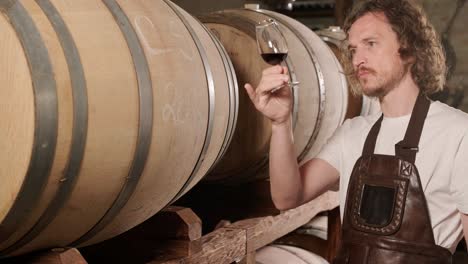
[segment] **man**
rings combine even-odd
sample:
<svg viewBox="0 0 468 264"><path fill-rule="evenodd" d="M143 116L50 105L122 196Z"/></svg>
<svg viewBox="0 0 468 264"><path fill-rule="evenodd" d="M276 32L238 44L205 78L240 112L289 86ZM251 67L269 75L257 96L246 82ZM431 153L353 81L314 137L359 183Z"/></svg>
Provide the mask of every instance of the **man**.
<svg viewBox="0 0 468 264"><path fill-rule="evenodd" d="M352 71L349 81L359 84L358 91L379 99L382 113L348 120L334 133L317 157L299 167L295 156L291 123L291 92L288 87L270 92L288 83L287 68L276 66L264 70L261 81L256 89L246 83L245 88L256 108L272 121L272 134L270 146L270 173L272 198L278 209L283 210L296 207L318 196L339 181L341 214L343 218L343 242L335 263L450 263L451 254L464 234L468 238L468 115L439 102L430 102L425 95L441 90L444 84L446 71L443 50L435 32L420 9L405 0L365 0L359 2L348 16L345 27L348 37L347 51L350 64L344 66Z"/></svg>

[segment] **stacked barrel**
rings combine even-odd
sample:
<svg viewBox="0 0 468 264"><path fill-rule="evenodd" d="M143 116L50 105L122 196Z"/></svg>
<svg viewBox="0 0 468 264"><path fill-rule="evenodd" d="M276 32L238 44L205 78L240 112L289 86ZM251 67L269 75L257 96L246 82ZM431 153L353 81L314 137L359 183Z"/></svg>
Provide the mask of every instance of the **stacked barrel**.
<svg viewBox="0 0 468 264"><path fill-rule="evenodd" d="M1 37L0 62L1 99L0 116L1 153L0 186L0 252L1 256L24 253L36 249L71 245L80 246L95 243L122 233L152 216L199 181L222 155L229 143L235 122L237 102L237 85L231 63L222 46L201 23L169 1L119 0L87 0L73 1L51 0L1 1L0 32Z"/></svg>
<svg viewBox="0 0 468 264"><path fill-rule="evenodd" d="M301 82L294 90L294 132L297 158L302 161L314 156L327 139L345 118L348 104L348 89L340 64L331 50L316 34L295 20L274 12L258 10L229 10L202 17L202 23L168 0L85 0L75 1L53 0L0 1L0 66L1 97L0 147L0 256L11 256L45 248L89 245L115 236L141 223L184 194L201 180L229 182L246 181L267 175L268 147L271 133L269 121L254 109L242 87L247 82L257 85L265 65L257 51L254 33L256 22L270 18L277 20L288 42L290 51L287 62L292 80Z"/></svg>
<svg viewBox="0 0 468 264"><path fill-rule="evenodd" d="M317 154L323 144L344 119L346 114L348 102L348 88L340 65L330 48L322 41L318 35L302 24L291 18L274 12L263 10L239 9L241 10L228 10L201 17L202 21L208 26L221 41L229 54L237 74L239 86L247 82L256 85L260 79L262 70L268 66L259 56L255 36L255 26L258 22L272 18L278 22L281 30L287 41L289 51L286 63L292 81L299 81L299 85L293 87L294 104L292 112L296 153L299 160L306 160ZM255 110L246 94L243 90L239 95L239 109L238 124L231 144L226 154L219 164L205 179L212 181L230 181L248 180L263 174L266 170L268 159L269 138L271 134L269 121Z"/></svg>

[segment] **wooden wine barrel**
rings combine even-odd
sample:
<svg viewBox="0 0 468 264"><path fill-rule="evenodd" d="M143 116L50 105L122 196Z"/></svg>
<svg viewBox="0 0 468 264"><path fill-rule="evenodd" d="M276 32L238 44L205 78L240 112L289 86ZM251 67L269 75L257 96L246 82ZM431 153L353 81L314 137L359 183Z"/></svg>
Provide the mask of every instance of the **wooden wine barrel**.
<svg viewBox="0 0 468 264"><path fill-rule="evenodd" d="M316 155L324 143L345 118L348 101L347 83L340 64L331 50L315 33L305 26L292 18L271 11L261 10L240 9L222 11L200 17L201 21L221 40L233 63L238 79L239 89L239 108L238 121L233 139L226 154L211 173L204 178L208 181L234 182L252 179L260 174L265 174L268 161L269 142L271 134L271 128L270 121L264 117L254 107L243 88L244 83L250 83L256 87L260 79L262 70L269 66L262 59L257 50L255 34L255 26L258 22L268 19L275 19L279 24L280 28L288 43L289 53L286 61L292 81L300 81L299 85L293 87L293 120L296 155L300 161L308 159Z"/></svg>
<svg viewBox="0 0 468 264"><path fill-rule="evenodd" d="M0 1L0 58L1 70L0 145L2 149L0 159L0 256L5 257L44 248L89 245L117 235L144 221L184 193L203 177L222 155L226 149L232 136L237 112L237 89L236 78L230 60L222 46L202 24L169 1L119 0L86 0L74 1L52 0Z"/></svg>
<svg viewBox="0 0 468 264"><path fill-rule="evenodd" d="M346 115L346 118L352 118L356 116L365 116L380 111L380 106L378 100L370 98L364 95L360 96L354 95L351 91L351 87L348 90L348 107ZM315 32L327 43L334 53L339 62L343 64L343 56L341 50L343 44L346 39L346 35L344 31L339 27L335 26L328 27L330 28L322 29Z"/></svg>
<svg viewBox="0 0 468 264"><path fill-rule="evenodd" d="M272 244L262 248L256 252L256 264L282 264L286 263L297 264L328 264L328 262L322 257L318 255L300 248L292 246Z"/></svg>

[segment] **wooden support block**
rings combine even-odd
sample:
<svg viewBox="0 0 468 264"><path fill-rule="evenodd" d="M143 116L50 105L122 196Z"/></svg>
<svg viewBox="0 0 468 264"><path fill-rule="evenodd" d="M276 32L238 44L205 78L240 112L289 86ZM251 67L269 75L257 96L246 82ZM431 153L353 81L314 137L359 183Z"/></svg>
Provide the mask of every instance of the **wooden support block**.
<svg viewBox="0 0 468 264"><path fill-rule="evenodd" d="M145 226L152 227L145 231L149 231L151 236L156 236L162 238L187 239L192 241L200 238L202 233L201 220L191 209L182 207L173 206L169 206L144 223Z"/></svg>
<svg viewBox="0 0 468 264"><path fill-rule="evenodd" d="M196 185L189 193L177 201L176 204L191 208L195 213L203 219L203 227L205 231L209 232L213 231L221 220L227 220L233 222L243 219L255 217L260 217L272 215L276 215L280 213L273 204L270 192L270 182L265 180L260 180L241 185L230 186L203 184Z"/></svg>
<svg viewBox="0 0 468 264"><path fill-rule="evenodd" d="M136 227L119 236L99 244L88 247L83 249L84 255L95 262L120 261L124 263L145 263L149 261L162 262L174 259L182 258L193 255L202 250L202 243L201 236L202 230L201 225L201 221L198 217L191 209L187 208L170 206L162 210L158 214Z"/></svg>
<svg viewBox="0 0 468 264"><path fill-rule="evenodd" d="M202 230L201 221L195 213L191 209L187 208L173 206L169 206L153 217L149 221L145 222L141 230L146 232L148 231L151 233L145 233L145 238L153 238L157 237L162 243L158 243L158 251L162 252L160 257L155 258L155 260L164 260L184 257L193 255L201 250L201 239Z"/></svg>
<svg viewBox="0 0 468 264"><path fill-rule="evenodd" d="M45 252L35 254L31 255L27 255L3 260L0 263L17 264L23 263L38 264L87 264L87 262L76 248L71 248L67 249L55 249Z"/></svg>

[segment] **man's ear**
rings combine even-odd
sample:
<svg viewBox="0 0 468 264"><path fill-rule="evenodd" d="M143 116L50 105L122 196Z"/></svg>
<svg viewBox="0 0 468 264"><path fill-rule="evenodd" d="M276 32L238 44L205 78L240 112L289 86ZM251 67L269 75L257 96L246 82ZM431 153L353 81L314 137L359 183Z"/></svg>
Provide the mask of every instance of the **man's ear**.
<svg viewBox="0 0 468 264"><path fill-rule="evenodd" d="M405 60L405 63L409 65L414 65L416 61L416 58L413 56L409 56L411 57L407 57Z"/></svg>
<svg viewBox="0 0 468 264"><path fill-rule="evenodd" d="M412 55L413 52L406 46L408 45L402 45L399 50L399 52L400 56L406 65L413 65L416 61L416 59L414 55Z"/></svg>

